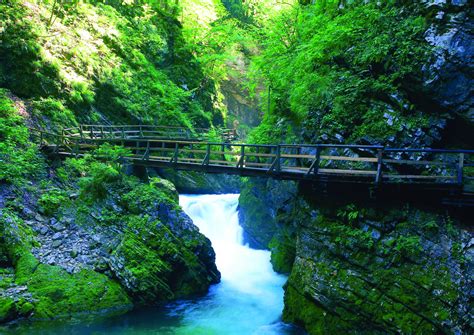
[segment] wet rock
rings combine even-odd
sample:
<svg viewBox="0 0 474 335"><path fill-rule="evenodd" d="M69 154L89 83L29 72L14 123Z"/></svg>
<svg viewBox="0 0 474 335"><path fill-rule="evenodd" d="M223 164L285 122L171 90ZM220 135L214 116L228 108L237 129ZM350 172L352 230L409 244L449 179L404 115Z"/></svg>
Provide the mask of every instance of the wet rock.
<svg viewBox="0 0 474 335"><path fill-rule="evenodd" d="M58 233L55 233L52 237L53 240L59 240L64 238L64 235L62 233L56 232Z"/></svg>
<svg viewBox="0 0 474 335"><path fill-rule="evenodd" d="M60 232L65 230L67 228L64 225L58 222L57 222L50 227L56 232Z"/></svg>
<svg viewBox="0 0 474 335"><path fill-rule="evenodd" d="M22 211L24 216L25 216L29 218L33 218L35 216L35 212L30 209L29 207L25 206Z"/></svg>
<svg viewBox="0 0 474 335"><path fill-rule="evenodd" d="M94 266L95 270L99 272L104 272L109 269L108 263L103 259L100 259Z"/></svg>
<svg viewBox="0 0 474 335"><path fill-rule="evenodd" d="M70 193L69 196L70 199L73 200L78 198L79 197L79 193L73 192L75 193Z"/></svg>
<svg viewBox="0 0 474 335"><path fill-rule="evenodd" d="M41 227L39 232L40 232L41 235L46 235L48 232L48 228L46 226L42 226L44 227Z"/></svg>
<svg viewBox="0 0 474 335"><path fill-rule="evenodd" d="M42 215L38 214L35 215L35 220L42 223L46 221L46 220Z"/></svg>
<svg viewBox="0 0 474 335"><path fill-rule="evenodd" d="M56 240L52 242L52 246L53 248L57 248L62 245L63 241L59 240Z"/></svg>
<svg viewBox="0 0 474 335"><path fill-rule="evenodd" d="M240 211L247 215L240 218L251 222L242 222L248 233L256 234L271 242L273 268L290 274L285 290L285 307L283 316L286 321L304 324L310 334L379 333L377 326L383 324L384 333L407 333L422 331L431 334L440 329L445 333L470 333L472 316L469 310L470 300L474 294L472 288L472 272L474 268L474 249L468 247L473 239L472 232L463 230L459 223L446 224L446 217L437 212L410 206L381 205L375 206L357 203L357 212L364 214L349 222L343 217L348 205L342 200L319 198L310 204L302 194L294 195L281 203L272 198L273 193L277 198L283 184L272 188L268 184L251 181L242 192L240 200ZM412 327L413 323L418 325L416 331ZM270 232L270 238L265 237Z"/></svg>

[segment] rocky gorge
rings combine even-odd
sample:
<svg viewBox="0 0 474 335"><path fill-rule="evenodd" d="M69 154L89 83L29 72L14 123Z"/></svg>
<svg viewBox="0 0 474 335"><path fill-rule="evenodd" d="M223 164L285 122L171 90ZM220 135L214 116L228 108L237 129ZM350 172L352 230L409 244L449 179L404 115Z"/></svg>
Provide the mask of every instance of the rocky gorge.
<svg viewBox="0 0 474 335"><path fill-rule="evenodd" d="M127 206L119 204L120 198L109 197L105 204L93 206L81 213L75 212L74 199L78 194L69 194L73 198L64 211L52 214L35 206L35 199L27 195L21 213L17 215L10 211L2 210L2 256L4 268L2 274L2 317L3 322L22 317L37 319L68 317L82 313L100 313L123 312L131 309L133 305L141 305L156 301L165 301L205 292L210 284L218 282L220 276L214 262L215 256L209 240L204 237L177 205L177 194L172 184L154 178L149 186L144 184L139 191L145 198L134 195L134 201L130 201ZM11 193L3 189L2 198L10 201ZM163 201L163 192L167 192L169 200ZM151 211L146 213L141 210L146 207ZM122 215L123 220L117 220L117 215Z"/></svg>
<svg viewBox="0 0 474 335"><path fill-rule="evenodd" d="M52 1L10 1L0 4L0 277L0 323L15 331L17 325L53 320L70 321L129 314L186 299L185 307L210 302L221 278L214 248L179 205L179 194L240 193L238 208L234 197L222 205L226 213L238 214L244 242L232 235L240 250L255 249L271 250L272 269L287 276L282 319L275 322L277 335L291 333L291 324L299 325L310 334L471 334L474 330L473 299L474 238L472 228L472 210L433 202L429 194L406 199L396 194L388 201L352 190L332 192L325 184L209 174L132 166L126 159L131 153L119 145L103 144L86 154L59 159L38 148L33 127L53 132L80 124L115 124L164 125L185 128L191 133L205 126L210 141L219 141L218 128L239 126L240 142L262 144L295 143L324 143L374 145L403 148L473 148L473 27L471 2L463 0L389 1L265 1L215 0L75 2L67 3ZM465 166L466 192L473 191L474 168ZM271 273L272 291L279 292L285 276ZM398 155L397 159L425 160L432 157L426 153ZM364 157L364 152L345 151L331 154ZM207 217L189 197L198 218ZM185 313L181 305L170 314ZM252 255L263 255L263 250L252 250ZM218 208L207 199L206 208ZM233 220L231 229L241 229ZM266 257L258 264L269 265Z"/></svg>
<svg viewBox="0 0 474 335"><path fill-rule="evenodd" d="M240 201L241 211L241 223L249 234L258 241L258 245L270 248L274 269L291 274L285 288L284 320L303 324L310 334L331 333L450 333L469 333L472 328L472 288L473 238L468 219L461 219L451 216L448 210L434 210L414 204L390 204L328 199L323 196L315 198L316 189L311 193L284 182L266 182L262 181L250 187L246 186ZM282 195L282 190L295 189L295 193Z"/></svg>

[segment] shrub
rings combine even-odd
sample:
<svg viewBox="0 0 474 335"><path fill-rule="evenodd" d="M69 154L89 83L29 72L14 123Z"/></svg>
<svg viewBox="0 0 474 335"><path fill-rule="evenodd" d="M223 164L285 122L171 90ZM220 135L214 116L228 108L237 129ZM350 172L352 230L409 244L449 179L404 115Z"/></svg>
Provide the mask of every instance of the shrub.
<svg viewBox="0 0 474 335"><path fill-rule="evenodd" d="M0 89L0 179L15 184L20 184L28 177L36 176L43 163L38 154L37 148L33 144L29 142L29 133L21 116L17 114L12 102L8 97L6 89Z"/></svg>
<svg viewBox="0 0 474 335"><path fill-rule="evenodd" d="M37 117L42 119L44 121L48 121L53 126L59 126L64 128L69 127L76 126L77 124L74 114L68 109L64 106L62 101L56 99L50 98L41 98L31 103L32 110L32 114Z"/></svg>
<svg viewBox="0 0 474 335"><path fill-rule="evenodd" d="M51 216L55 214L64 202L68 199L66 194L62 191L54 189L42 194L38 201L39 206L47 216Z"/></svg>

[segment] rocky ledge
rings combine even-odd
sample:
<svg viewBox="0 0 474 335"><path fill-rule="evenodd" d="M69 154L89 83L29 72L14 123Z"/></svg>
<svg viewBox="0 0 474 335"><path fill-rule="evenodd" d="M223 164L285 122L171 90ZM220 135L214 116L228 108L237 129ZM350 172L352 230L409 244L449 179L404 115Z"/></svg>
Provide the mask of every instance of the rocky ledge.
<svg viewBox="0 0 474 335"><path fill-rule="evenodd" d="M178 205L178 196L172 184L155 177L149 184L133 181L134 187L111 193L100 201L85 202L76 191L69 192L68 198L55 212L45 211L38 198L25 190L6 185L0 186L1 207L0 212L0 323L24 318L37 319L68 318L82 314L123 313L138 305L154 304L206 292L210 284L218 282L220 275L215 265L215 255L209 240L199 232L190 219ZM22 204L19 208L14 204Z"/></svg>
<svg viewBox="0 0 474 335"><path fill-rule="evenodd" d="M254 240L271 249L274 269L291 274L285 288L284 320L303 325L310 334L393 334L397 333L414 334L469 334L474 330L472 279L474 266L474 234L467 228L468 218L458 218L448 211L424 208L408 204L386 204L349 202L338 199L304 199L304 194L299 193L282 195L281 189L291 189L287 182L253 182L246 185L241 195L240 203L242 224Z"/></svg>

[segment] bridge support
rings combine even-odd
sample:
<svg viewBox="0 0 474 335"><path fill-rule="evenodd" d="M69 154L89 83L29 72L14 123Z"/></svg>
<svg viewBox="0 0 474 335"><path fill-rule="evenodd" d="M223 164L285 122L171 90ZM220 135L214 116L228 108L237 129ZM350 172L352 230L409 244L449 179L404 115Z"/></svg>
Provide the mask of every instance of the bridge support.
<svg viewBox="0 0 474 335"><path fill-rule="evenodd" d="M146 166L142 165L133 164L133 162L129 163L127 163L123 164L123 168L122 169L125 174L130 176L132 175L137 177L141 180L145 182L149 182L149 176L148 171Z"/></svg>

